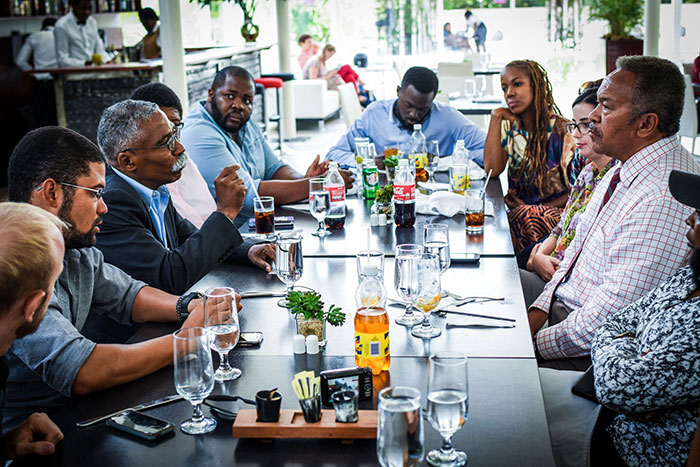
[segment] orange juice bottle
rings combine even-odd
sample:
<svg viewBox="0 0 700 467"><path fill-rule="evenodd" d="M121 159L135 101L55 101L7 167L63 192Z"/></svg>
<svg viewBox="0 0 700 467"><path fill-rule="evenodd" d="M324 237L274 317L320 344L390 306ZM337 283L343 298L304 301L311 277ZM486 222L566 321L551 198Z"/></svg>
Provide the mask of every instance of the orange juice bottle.
<svg viewBox="0 0 700 467"><path fill-rule="evenodd" d="M364 270L364 277L359 285L356 293L357 311L354 319L355 335L355 353L356 365L362 367L370 367L374 376L389 369L390 365L389 328L389 318L385 308L386 304L386 292L378 274L373 275Z"/></svg>

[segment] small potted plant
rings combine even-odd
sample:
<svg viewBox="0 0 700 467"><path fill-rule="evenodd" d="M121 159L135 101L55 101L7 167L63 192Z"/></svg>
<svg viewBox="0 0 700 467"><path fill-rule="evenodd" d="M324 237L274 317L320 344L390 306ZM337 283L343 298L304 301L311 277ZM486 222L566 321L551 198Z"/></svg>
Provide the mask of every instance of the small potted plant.
<svg viewBox="0 0 700 467"><path fill-rule="evenodd" d="M643 44L642 40L632 36L633 29L641 23L644 15L644 0L586 0L586 4L589 8L589 20L597 19L608 21L610 32L604 36L606 40L606 73L609 73L615 69L615 63L618 56L631 55L641 55L643 51Z"/></svg>
<svg viewBox="0 0 700 467"><path fill-rule="evenodd" d="M377 190L374 204L371 209L371 214L385 214L387 218L387 221L393 219L393 205L392 201L393 195L393 184L388 184Z"/></svg>
<svg viewBox="0 0 700 467"><path fill-rule="evenodd" d="M332 304L327 311L324 311L324 303L321 299L321 295L314 291L292 291L287 294L285 305L296 318L296 333L306 336L314 334L318 337L320 347L325 346L326 340L325 326L327 322L333 326L341 326L345 321L346 316L342 309Z"/></svg>

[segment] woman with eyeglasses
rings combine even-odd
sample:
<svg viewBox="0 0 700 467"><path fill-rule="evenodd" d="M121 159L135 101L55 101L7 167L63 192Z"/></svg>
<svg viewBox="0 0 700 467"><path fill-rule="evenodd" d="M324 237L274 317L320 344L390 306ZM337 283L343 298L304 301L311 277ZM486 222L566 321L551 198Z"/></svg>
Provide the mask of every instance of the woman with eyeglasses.
<svg viewBox="0 0 700 467"><path fill-rule="evenodd" d="M584 212L598 183L617 161L603 154L596 153L593 149L588 126L590 122L588 116L598 104L597 97L598 86L585 89L573 102L573 121L565 125L575 141L577 152L588 162L580 172L570 190L567 202L559 222L545 241L537 244L531 249L524 250L518 259L520 264L526 261L526 270L538 275L540 280L533 279L536 283L541 282L542 287L550 280L564 256L564 252L574 238L580 215ZM537 294L536 290L525 295ZM521 275L529 273L521 271Z"/></svg>
<svg viewBox="0 0 700 467"><path fill-rule="evenodd" d="M552 94L552 89L545 70L536 62L529 60L518 60L508 63L501 73L501 84L507 107L496 109L492 113L484 151L484 167L486 171L493 170L493 176L498 176L509 163L508 171L509 191L504 200L509 208L508 217L514 249L517 253L547 236L559 221L562 209L566 204L570 182L575 179L584 163L576 156L574 141L566 129L566 119L561 116Z"/></svg>

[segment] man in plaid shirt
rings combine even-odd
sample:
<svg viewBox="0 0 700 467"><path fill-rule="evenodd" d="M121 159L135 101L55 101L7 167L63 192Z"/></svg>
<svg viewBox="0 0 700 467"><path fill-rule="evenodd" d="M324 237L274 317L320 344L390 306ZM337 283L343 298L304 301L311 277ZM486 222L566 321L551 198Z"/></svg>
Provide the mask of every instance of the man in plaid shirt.
<svg viewBox="0 0 700 467"><path fill-rule="evenodd" d="M598 92L599 104L590 115L590 132L595 151L612 157L620 161L600 182L580 220L576 235L558 269L527 312L539 365L552 368L585 370L590 364L591 343L596 331L607 316L634 301L664 280L686 260L689 251L685 242L685 221L690 211L670 195L668 181L671 170L700 173L700 168L688 151L681 146L676 135L683 107L684 80L677 66L668 60L644 56L628 56L617 60L617 69L605 78Z"/></svg>

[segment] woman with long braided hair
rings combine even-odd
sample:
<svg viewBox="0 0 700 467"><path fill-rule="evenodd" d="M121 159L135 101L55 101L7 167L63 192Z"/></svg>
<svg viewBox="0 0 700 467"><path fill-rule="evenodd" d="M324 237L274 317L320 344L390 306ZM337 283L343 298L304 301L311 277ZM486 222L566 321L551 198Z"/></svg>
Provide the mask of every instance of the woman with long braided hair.
<svg viewBox="0 0 700 467"><path fill-rule="evenodd" d="M505 200L509 210L508 216L514 247L516 253L546 237L558 223L563 208L566 203L570 184L575 179L584 164L581 158L575 156L575 142L566 129L567 120L561 116L553 98L551 86L545 70L534 60L516 60L508 64L501 72L501 84L507 106L493 111L485 145L484 158L485 171L493 170L493 176L499 175L509 162L508 179L510 188Z"/></svg>

